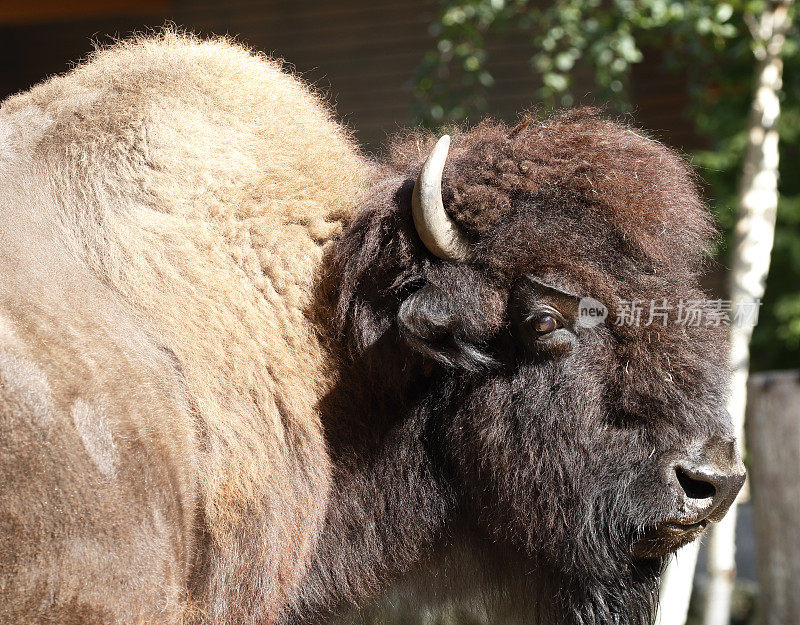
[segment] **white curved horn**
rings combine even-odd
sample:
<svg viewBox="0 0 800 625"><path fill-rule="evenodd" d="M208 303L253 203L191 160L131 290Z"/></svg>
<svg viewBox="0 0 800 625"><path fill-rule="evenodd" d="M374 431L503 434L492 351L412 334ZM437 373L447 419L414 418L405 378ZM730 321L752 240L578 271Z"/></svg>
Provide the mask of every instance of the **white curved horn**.
<svg viewBox="0 0 800 625"><path fill-rule="evenodd" d="M472 250L467 238L457 225L447 214L443 204L441 186L443 168L449 151L450 139L449 135L444 135L438 141L425 162L415 183L412 199L412 214L416 229L424 245L437 257L446 260L463 262L472 259Z"/></svg>

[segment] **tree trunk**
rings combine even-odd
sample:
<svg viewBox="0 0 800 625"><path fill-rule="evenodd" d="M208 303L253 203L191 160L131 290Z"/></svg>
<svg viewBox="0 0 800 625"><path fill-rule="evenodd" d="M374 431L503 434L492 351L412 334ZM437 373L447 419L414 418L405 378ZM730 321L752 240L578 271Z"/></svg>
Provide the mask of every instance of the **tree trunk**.
<svg viewBox="0 0 800 625"><path fill-rule="evenodd" d="M779 92L782 78L782 49L790 20L788 12L791 1L769 2L755 29L757 66L755 91L748 127L748 138L743 167L739 197L739 206L730 278L730 296L734 309L760 301L763 295L773 241L778 197L778 165L779 159L777 123L780 112ZM704 613L704 625L729 625L731 596L735 577L735 543L736 509L735 505L723 520L713 528L708 544L708 564L709 584ZM742 444L749 363L749 346L753 324L733 323L730 330L729 363L731 370L731 386L728 407L740 444Z"/></svg>
<svg viewBox="0 0 800 625"><path fill-rule="evenodd" d="M685 625L693 586L694 573L700 545L700 541L695 541L679 550L670 563L662 578L659 596L658 614L655 622L660 625Z"/></svg>
<svg viewBox="0 0 800 625"><path fill-rule="evenodd" d="M747 437L751 463L750 475L756 534L759 577L759 609L762 625L800 624L800 541L796 538L800 523L800 370L753 375L749 385L750 395L747 411Z"/></svg>

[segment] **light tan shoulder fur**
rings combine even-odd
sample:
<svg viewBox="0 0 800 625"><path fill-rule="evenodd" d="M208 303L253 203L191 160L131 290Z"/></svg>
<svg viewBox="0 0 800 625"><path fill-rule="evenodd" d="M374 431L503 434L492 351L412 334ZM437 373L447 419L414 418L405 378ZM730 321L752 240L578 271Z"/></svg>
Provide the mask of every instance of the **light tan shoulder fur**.
<svg viewBox="0 0 800 625"><path fill-rule="evenodd" d="M255 579L269 580L270 596L259 599L241 587L235 591L254 596L249 610L272 615L296 582L324 513L329 466L315 404L330 381L321 378L324 356L308 315L324 247L341 229L362 197L375 166L359 154L347 131L335 121L321 99L277 63L223 39L204 41L173 33L122 43L94 54L87 63L7 101L2 109L8 120L35 109L47 126L31 157L49 188L62 237L77 258L81 258L131 309L145 327L179 361L196 413L198 434L204 449L198 476L214 566L207 590L212 596Z"/></svg>

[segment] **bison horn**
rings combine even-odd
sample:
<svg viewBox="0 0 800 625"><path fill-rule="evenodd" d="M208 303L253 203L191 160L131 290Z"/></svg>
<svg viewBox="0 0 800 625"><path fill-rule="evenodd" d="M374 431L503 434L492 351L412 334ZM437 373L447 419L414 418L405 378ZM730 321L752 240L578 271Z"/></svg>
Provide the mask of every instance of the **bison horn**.
<svg viewBox="0 0 800 625"><path fill-rule="evenodd" d="M412 198L412 213L415 226L420 238L429 251L441 259L462 262L472 259L472 250L467 238L457 225L447 214L443 204L441 186L443 168L449 151L450 139L449 135L444 135L438 141L425 162L415 183Z"/></svg>

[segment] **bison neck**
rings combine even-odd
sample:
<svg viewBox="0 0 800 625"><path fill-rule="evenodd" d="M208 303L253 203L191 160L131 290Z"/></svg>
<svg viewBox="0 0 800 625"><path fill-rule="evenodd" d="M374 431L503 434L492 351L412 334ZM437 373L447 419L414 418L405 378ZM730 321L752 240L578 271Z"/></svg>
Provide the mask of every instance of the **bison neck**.
<svg viewBox="0 0 800 625"><path fill-rule="evenodd" d="M441 459L424 405L424 396L413 397L408 388L425 388L425 381L396 378L391 389L344 383L324 401L326 429L333 466L333 482L324 531L318 541L313 559L300 588L299 596L286 620L291 623L313 622L333 610L343 609L375 594L415 566L438 546L454 514L454 498L449 482L443 474Z"/></svg>

